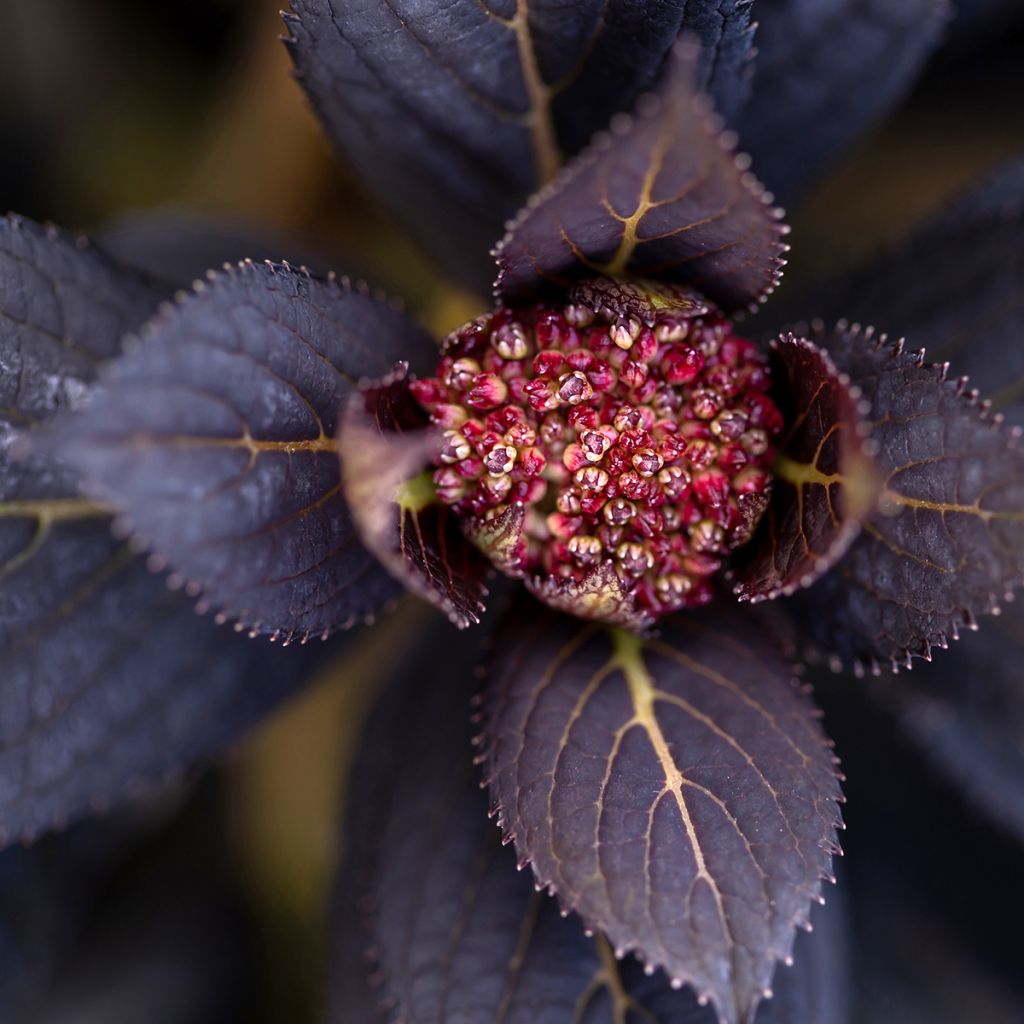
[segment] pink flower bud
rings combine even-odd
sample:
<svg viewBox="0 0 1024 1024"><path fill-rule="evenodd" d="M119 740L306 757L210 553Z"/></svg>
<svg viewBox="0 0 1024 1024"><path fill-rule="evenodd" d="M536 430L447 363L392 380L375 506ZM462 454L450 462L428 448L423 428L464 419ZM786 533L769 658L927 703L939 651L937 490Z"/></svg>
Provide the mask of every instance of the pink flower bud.
<svg viewBox="0 0 1024 1024"><path fill-rule="evenodd" d="M714 591L707 578L720 570L725 555L750 537L771 482L772 439L781 429L781 416L768 394L766 363L751 342L734 337L722 319L661 316L652 328L633 318L615 320L579 305L556 309L544 306L507 308L479 318L449 336L435 377L412 383L411 392L439 429L435 485L439 498L473 523L498 516L515 501L526 510L517 569L556 583L579 582L597 566L612 566L630 603L653 616L706 603Z"/></svg>
<svg viewBox="0 0 1024 1024"><path fill-rule="evenodd" d="M501 378L492 373L480 373L474 378L466 399L466 404L475 409L482 410L491 409L501 405L506 399L508 392L507 386Z"/></svg>

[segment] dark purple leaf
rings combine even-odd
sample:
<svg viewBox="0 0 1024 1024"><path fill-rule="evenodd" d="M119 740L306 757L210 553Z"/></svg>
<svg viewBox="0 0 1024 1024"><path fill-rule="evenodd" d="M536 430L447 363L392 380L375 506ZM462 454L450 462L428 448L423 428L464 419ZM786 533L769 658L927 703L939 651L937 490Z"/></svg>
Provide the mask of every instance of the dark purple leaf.
<svg viewBox="0 0 1024 1024"><path fill-rule="evenodd" d="M167 561L204 606L255 631L283 637L320 635L368 618L397 593L392 580L358 541L342 491L335 435L339 413L361 377L383 375L398 358L430 367L437 353L429 338L392 306L346 284L316 279L287 266L244 263L231 272L214 274L200 291L155 318L138 346L114 364L94 402L63 426L58 439L59 454L82 473L90 490L122 511L122 526L155 551L157 562Z"/></svg>
<svg viewBox="0 0 1024 1024"><path fill-rule="evenodd" d="M98 363L119 353L123 336L138 326L155 308L161 296L137 277L115 266L83 240L73 239L51 226L42 226L11 214L0 219L0 336L9 352L10 346L32 348L23 358L46 360L48 353L63 354L62 372L86 381L93 380ZM67 388L73 385L55 381L42 363L40 376L30 375L32 385L50 387L31 398L15 391L18 373L5 363L0 380L0 410L6 416L17 398L23 415L48 413L68 399Z"/></svg>
<svg viewBox="0 0 1024 1024"><path fill-rule="evenodd" d="M605 932L613 945L691 985L728 1021L750 1021L773 975L775 963L789 954L795 931L828 874L839 818L834 760L812 708L749 614L735 609L679 616L658 640L647 640L545 613L521 611L495 642L491 679L485 700L484 758L501 824L537 877L590 926Z"/></svg>
<svg viewBox="0 0 1024 1024"><path fill-rule="evenodd" d="M815 905L810 914L811 931L801 931L795 940L792 965L784 964L777 968L772 982L773 998L760 1005L754 1024L843 1024L851 1018L852 989L849 976L846 904L850 901L843 895L843 880L839 879L839 892L829 894L826 906Z"/></svg>
<svg viewBox="0 0 1024 1024"><path fill-rule="evenodd" d="M34 425L75 406L90 388L98 358L115 352L122 332L138 325L154 298L95 254L33 224L7 221L0 232L0 532L0 783L0 843L34 836L48 828L122 799L211 754L301 681L309 661L253 645L196 617L190 602L169 590L124 543L112 538L107 511L78 494L68 474L38 454L18 458Z"/></svg>
<svg viewBox="0 0 1024 1024"><path fill-rule="evenodd" d="M170 781L185 768L215 754L309 675L311 659L250 641L195 615L190 603L147 571L144 562L110 539L108 522L67 521L51 529L33 557L5 579L0 614L4 684L0 697L0 842L31 838L50 827L87 815Z"/></svg>
<svg viewBox="0 0 1024 1024"><path fill-rule="evenodd" d="M789 335L772 344L772 369L775 380L775 398L787 427L779 441L771 501L755 537L738 555L735 591L742 601L773 599L811 585L843 555L859 531L862 519L873 509L877 493L874 464L867 450L866 407L857 388L836 369L826 352L806 340Z"/></svg>
<svg viewBox="0 0 1024 1024"><path fill-rule="evenodd" d="M494 3L445 3L440 0L358 0L341 4L323 0L293 0L287 41L300 77L331 137L380 200L400 218L425 249L465 280L487 288L487 253L508 219L534 189L550 180L562 164L652 83L677 35L686 30L703 44L699 82L731 110L745 97L751 39L749 2L738 0L593 0L567 5L557 0L498 0Z"/></svg>
<svg viewBox="0 0 1024 1024"><path fill-rule="evenodd" d="M783 265L785 227L758 182L732 150L730 137L721 135L721 125L709 112L706 100L693 95L692 51L679 45L659 91L641 98L633 115L621 117L521 212L498 247L497 297L508 305L567 287L576 279L597 275L642 278L689 286L729 312L756 304L774 289Z"/></svg>
<svg viewBox="0 0 1024 1024"><path fill-rule="evenodd" d="M744 148L753 155L761 179L786 202L790 202L903 98L938 41L950 8L946 0L790 0L758 0L755 10L758 24L752 97L735 122Z"/></svg>
<svg viewBox="0 0 1024 1024"><path fill-rule="evenodd" d="M928 657L933 646L943 647L965 627L974 628L978 614L991 613L1024 577L1024 455L1017 432L1004 428L960 381L882 335L841 324L834 331L818 336L837 364L858 385L871 405L872 436L882 479L879 507L845 557L809 592L793 600L807 636L836 660L876 670L878 661L909 665L912 656Z"/></svg>
<svg viewBox="0 0 1024 1024"><path fill-rule="evenodd" d="M478 622L487 594L486 581L491 565L464 536L450 508L437 500L431 479L438 440L426 414L409 393L404 364L383 381L365 387L351 398L339 438L345 493L364 544L401 583L438 607L461 629ZM521 531L522 509L512 508L507 516L518 516L518 527L508 527L516 538Z"/></svg>
<svg viewBox="0 0 1024 1024"><path fill-rule="evenodd" d="M850 1016L848 999L845 901L831 893L826 906L814 905L811 914L812 931L799 931L794 944L792 964L779 964L772 980L772 997L759 1004L753 1024L843 1024ZM711 1006L701 1007L689 989L674 990L660 971L649 977L634 958L630 957L620 963L619 968L625 990L651 1017L645 1017L640 1010L626 1018L626 1024L716 1024L719 1018ZM585 1019L590 1024L619 1024L606 1002L603 1015Z"/></svg>
<svg viewBox="0 0 1024 1024"><path fill-rule="evenodd" d="M828 291L822 303L827 311L847 306L859 315L874 308L883 321L928 344L930 356L951 360L954 373L965 372L1010 424L1024 427L1024 307L1020 300L1020 283L1024 278L1024 162L1017 160L1000 169L897 251ZM1024 713L1017 671L1024 642L1024 616L1019 600L1005 607L1000 617L986 622L981 636L966 635L931 666L919 666L896 687L883 680L873 691L898 713L907 730L938 765L963 784L971 800L1020 835L1024 835L1023 764L1019 739L1024 733Z"/></svg>
<svg viewBox="0 0 1024 1024"><path fill-rule="evenodd" d="M347 903L363 907L362 921L347 920L343 942L349 958L360 955L351 934L361 929L363 949L375 949L374 975L381 982L380 1001L395 1003L402 1018L412 1022L498 1021L554 1024L570 1020L575 1003L597 971L592 945L577 920L562 919L554 901L535 891L528 874L517 873L514 852L502 846L500 832L487 817L487 802L472 761L470 701L475 685L473 668L480 641L469 645L446 633L418 651L374 715L357 764L347 825L350 842L349 880L362 887L365 896L349 892ZM340 992L333 1019L347 1022L348 994Z"/></svg>
<svg viewBox="0 0 1024 1024"><path fill-rule="evenodd" d="M375 712L364 739L353 780L346 831L350 851L339 890L333 1021L375 1020L352 1015L370 994L367 973L377 982L376 1001L410 1024L500 1021L512 1024L715 1024L713 1009L699 1006L691 990L673 991L663 973L649 978L635 959L617 960L604 936L587 938L576 915L563 919L554 900L535 890L528 872L516 873L516 856L487 817L487 804L470 757L468 707L473 687L473 649L442 632L416 654ZM757 1024L840 1024L834 1001L842 972L842 917L830 906L822 929L797 939L796 967L778 969L775 999L762 1005ZM371 964L363 954L371 947L376 954Z"/></svg>

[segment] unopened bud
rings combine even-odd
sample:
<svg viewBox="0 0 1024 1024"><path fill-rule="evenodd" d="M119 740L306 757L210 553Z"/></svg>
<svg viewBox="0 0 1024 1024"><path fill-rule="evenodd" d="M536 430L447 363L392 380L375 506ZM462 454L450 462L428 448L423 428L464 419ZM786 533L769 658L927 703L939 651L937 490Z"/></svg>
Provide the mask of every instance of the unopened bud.
<svg viewBox="0 0 1024 1024"><path fill-rule="evenodd" d="M577 405L590 399L593 395L593 388L585 374L580 371L574 371L560 377L558 383L558 397L564 402L570 405Z"/></svg>
<svg viewBox="0 0 1024 1024"><path fill-rule="evenodd" d="M577 484L582 488L593 491L602 490L607 486L609 479L609 474L598 466L588 465L578 470L575 474L574 478Z"/></svg>
<svg viewBox="0 0 1024 1024"><path fill-rule="evenodd" d="M529 346L525 331L522 325L516 322L510 322L497 327L491 338L491 344L502 359L517 361L525 358L529 353Z"/></svg>
<svg viewBox="0 0 1024 1024"><path fill-rule="evenodd" d="M518 453L514 447L502 445L494 447L484 460L485 465L489 474L496 476L509 473L513 468Z"/></svg>
<svg viewBox="0 0 1024 1024"><path fill-rule="evenodd" d="M641 323L633 317L626 321L621 321L611 326L609 333L612 341L619 348L627 351L631 349L641 330Z"/></svg>
<svg viewBox="0 0 1024 1024"><path fill-rule="evenodd" d="M456 463L469 457L472 451L470 444L462 434L454 430L448 430L444 432L440 456L441 461L447 464Z"/></svg>

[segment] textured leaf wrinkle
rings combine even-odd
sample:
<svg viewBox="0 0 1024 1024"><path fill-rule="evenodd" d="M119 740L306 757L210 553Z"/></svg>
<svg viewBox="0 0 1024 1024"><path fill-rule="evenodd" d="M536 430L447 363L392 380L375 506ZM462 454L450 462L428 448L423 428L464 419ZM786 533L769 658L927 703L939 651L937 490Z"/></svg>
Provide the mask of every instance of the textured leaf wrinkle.
<svg viewBox="0 0 1024 1024"><path fill-rule="evenodd" d="M791 333L771 342L775 392L786 426L775 467L772 495L764 520L752 542L739 552L734 569L736 595L742 600L761 601L789 595L814 583L842 557L859 533L863 519L874 509L879 487L867 414L871 407L847 375L838 370L825 350Z"/></svg>
<svg viewBox="0 0 1024 1024"><path fill-rule="evenodd" d="M914 353L870 328L840 323L833 332L815 324L812 333L871 402L870 420L882 485L878 508L847 555L805 596L797 594L792 603L813 645L831 655L834 666L851 663L856 671L879 672L881 663L910 667L912 657L930 658L933 647L945 647L963 628L976 629L978 615L995 613L1024 578L1024 460L1018 428L1008 429L969 386L966 378L950 379L947 364L927 364L923 350Z"/></svg>
<svg viewBox="0 0 1024 1024"><path fill-rule="evenodd" d="M811 710L778 657L765 650L750 620L717 611L712 617L696 612L673 621L663 640L652 641L540 616L522 617L500 634L485 703L483 761L501 826L539 879L593 928L604 931L619 954L632 949L649 967L664 967L677 984L688 982L728 1020L750 1020L769 983L776 960L788 957L795 924L806 924L808 906L826 878L839 819L834 758Z"/></svg>
<svg viewBox="0 0 1024 1024"><path fill-rule="evenodd" d="M589 0L569 6L548 0L479 0L462 4L378 0L341 4L320 0L293 0L286 40L302 82L334 142L424 246L467 280L480 283L487 248L529 193L552 179L565 157L578 153L615 113L630 105L657 77L674 40L685 31L703 46L698 70L700 87L716 96L725 111L737 108L746 97L751 46L750 4L744 0L660 0L639 5L628 0Z"/></svg>
<svg viewBox="0 0 1024 1024"><path fill-rule="evenodd" d="M344 497L334 439L339 413L361 377L384 374L399 357L428 366L435 350L430 339L387 302L343 281L321 280L286 265L245 263L198 282L196 291L155 318L133 350L111 367L99 398L65 426L59 438L61 457L80 469L94 494L119 506L121 528L153 550L156 564L169 564L200 604L242 628L286 640L321 635L369 618L396 595L398 589L358 541Z"/></svg>
<svg viewBox="0 0 1024 1024"><path fill-rule="evenodd" d="M495 250L499 271L494 290L499 303L513 304L530 297L563 291L579 278L596 275L645 277L692 287L729 313L757 305L775 289L785 262L783 213L749 170L749 158L735 153L736 139L712 113L709 99L693 92L695 51L687 44L677 44L664 80L656 91L641 97L632 115L621 115L548 186L532 196Z"/></svg>
<svg viewBox="0 0 1024 1024"><path fill-rule="evenodd" d="M157 786L219 748L289 691L310 671L310 659L259 650L196 616L189 600L171 590L124 541L111 536L109 510L81 496L74 476L46 455L39 433L56 416L74 412L93 389L99 364L119 351L123 334L138 327L157 305L160 296L84 242L18 218L0 221L0 612L0 656L5 672L0 694L0 842L32 839L42 832Z"/></svg>

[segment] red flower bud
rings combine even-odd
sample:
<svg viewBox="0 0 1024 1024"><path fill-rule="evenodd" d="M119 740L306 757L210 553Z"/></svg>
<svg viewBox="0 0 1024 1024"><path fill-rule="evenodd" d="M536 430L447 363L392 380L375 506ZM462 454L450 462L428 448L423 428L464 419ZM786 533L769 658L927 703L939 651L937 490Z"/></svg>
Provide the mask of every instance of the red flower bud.
<svg viewBox="0 0 1024 1024"><path fill-rule="evenodd" d="M475 409L482 410L494 408L502 404L506 399L508 392L507 386L501 378L492 373L480 373L473 379L471 388L466 396L466 404Z"/></svg>
<svg viewBox="0 0 1024 1024"><path fill-rule="evenodd" d="M740 508L771 485L772 438L781 429L781 417L767 393L768 374L754 345L730 334L722 320L661 318L651 328L634 319L609 322L581 305L558 310L542 307L503 310L474 321L449 337L435 378L412 383L412 393L442 430L435 481L439 497L473 526L518 502L527 507L522 541L526 573L578 582L601 565L609 565L638 609L654 615L707 603L713 591L708 579L733 547L748 540L755 521Z"/></svg>

